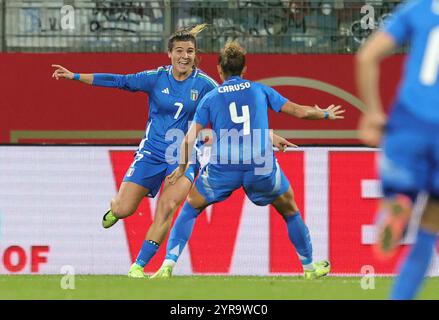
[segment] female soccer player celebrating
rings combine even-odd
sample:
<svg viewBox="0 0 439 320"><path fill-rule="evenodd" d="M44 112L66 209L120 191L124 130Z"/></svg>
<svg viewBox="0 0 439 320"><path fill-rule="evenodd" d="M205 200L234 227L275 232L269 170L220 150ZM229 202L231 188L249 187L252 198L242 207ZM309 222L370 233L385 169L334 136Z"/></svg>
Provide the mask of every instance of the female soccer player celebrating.
<svg viewBox="0 0 439 320"><path fill-rule="evenodd" d="M167 180L172 184L177 182L187 169L189 156L198 133L210 123L217 139L214 143L210 163L203 168L183 207L174 225L168 242L166 258L161 268L151 278L169 278L177 260L190 237L196 219L207 206L225 200L236 190L242 186L249 199L257 205L264 206L271 203L285 220L290 241L295 246L304 270L305 279L315 279L327 275L331 269L329 261L313 262L312 245L308 229L302 219L294 199L293 191L288 180L283 173L274 156L271 142L266 140L269 135L267 112L269 108L277 112L281 111L298 118L314 120L321 119L335 120L344 118L342 107L332 105L325 109L300 105L289 101L273 89L264 85L243 79L242 75L245 71L245 51L238 43L232 42L226 45L219 57L218 70L223 84L206 95L201 101L195 115L194 120L182 144L180 164ZM229 133L239 130L243 135L229 142ZM229 150L236 150L236 154L229 152Z"/></svg>
<svg viewBox="0 0 439 320"><path fill-rule="evenodd" d="M102 224L104 228L109 228L119 220L134 214L144 196L155 197L163 182L163 188L157 204L154 220L147 233L143 244L135 262L130 268L128 277L144 277L143 269L154 255L165 238L171 224L173 214L187 195L198 172L198 164L191 164L183 177L172 185L164 179L177 167L177 163L171 164L167 161L166 150L174 141L166 140L166 133L172 129L179 129L186 133L188 129L188 123L192 120L199 101L210 91L217 86L216 82L201 70L196 67L196 56L197 48L196 37L207 25L202 24L190 29L177 30L168 40L168 56L171 61L171 65L158 67L157 69L127 75L105 74L81 74L73 73L59 65L53 65L56 69L53 74L55 79L65 78L96 86L113 87L134 92L139 91L147 93L149 98L149 117L146 127L145 134L136 152L135 158L125 175L117 195L111 201L111 207L103 217ZM279 148L290 144L285 140L276 136Z"/></svg>

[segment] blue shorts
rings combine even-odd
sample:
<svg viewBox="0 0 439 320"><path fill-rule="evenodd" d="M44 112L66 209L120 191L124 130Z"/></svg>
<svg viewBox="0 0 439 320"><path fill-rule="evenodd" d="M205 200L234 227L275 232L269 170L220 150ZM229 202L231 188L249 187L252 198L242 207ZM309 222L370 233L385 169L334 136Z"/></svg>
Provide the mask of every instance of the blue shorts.
<svg viewBox="0 0 439 320"><path fill-rule="evenodd" d="M142 150L137 152L134 160L128 169L124 177L123 182L133 182L149 190L148 197L155 197L159 190L165 178L170 174L178 167L178 163L173 164L169 164L165 161L155 156L150 152L146 150ZM190 164L185 174L185 175L192 184L199 171L200 166L198 161L194 164Z"/></svg>
<svg viewBox="0 0 439 320"><path fill-rule="evenodd" d="M254 170L238 171L226 170L222 169L221 165L215 165L209 164L202 168L200 175L195 184L196 188L209 204L222 201L226 199L237 189L243 186L245 192L249 199L256 205L263 206L270 204L277 198L289 189L290 184L276 161L273 169L269 175L255 175Z"/></svg>
<svg viewBox="0 0 439 320"><path fill-rule="evenodd" d="M393 107L386 129L382 145L382 153L380 159L380 172L384 194L386 196L391 196L396 193L416 194L421 191L425 191L431 194L439 195L439 124L431 123L418 118L410 113L402 104L398 103Z"/></svg>

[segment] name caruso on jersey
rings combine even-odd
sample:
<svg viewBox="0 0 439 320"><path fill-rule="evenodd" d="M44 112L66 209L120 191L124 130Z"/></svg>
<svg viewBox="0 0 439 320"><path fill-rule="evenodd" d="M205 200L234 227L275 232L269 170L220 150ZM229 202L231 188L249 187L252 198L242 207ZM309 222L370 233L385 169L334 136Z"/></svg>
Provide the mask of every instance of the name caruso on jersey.
<svg viewBox="0 0 439 320"><path fill-rule="evenodd" d="M242 83L230 85L222 86L218 87L218 92L221 93L225 93L238 91L247 89L251 87L251 83L249 82L242 82Z"/></svg>

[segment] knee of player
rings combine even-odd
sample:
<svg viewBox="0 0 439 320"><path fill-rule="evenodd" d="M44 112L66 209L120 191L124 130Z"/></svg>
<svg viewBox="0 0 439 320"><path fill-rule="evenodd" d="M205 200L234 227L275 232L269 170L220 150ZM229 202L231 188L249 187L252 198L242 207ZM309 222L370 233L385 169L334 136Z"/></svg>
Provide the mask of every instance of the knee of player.
<svg viewBox="0 0 439 320"><path fill-rule="evenodd" d="M123 218L128 216L134 213L136 209L136 208L131 205L124 203L115 197L111 202L111 208L113 213L115 217L119 218Z"/></svg>
<svg viewBox="0 0 439 320"><path fill-rule="evenodd" d="M161 216L165 218L165 220L174 213L174 211L178 208L179 204L178 202L172 199L160 199L160 200L157 206L157 211L156 216Z"/></svg>

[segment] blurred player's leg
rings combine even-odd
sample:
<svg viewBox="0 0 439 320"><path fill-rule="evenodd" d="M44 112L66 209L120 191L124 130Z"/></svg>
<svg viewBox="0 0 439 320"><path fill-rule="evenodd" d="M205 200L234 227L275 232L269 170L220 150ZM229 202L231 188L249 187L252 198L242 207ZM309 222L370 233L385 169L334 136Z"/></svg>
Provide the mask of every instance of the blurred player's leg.
<svg viewBox="0 0 439 320"><path fill-rule="evenodd" d="M112 199L111 204L111 208L107 211L103 217L102 224L104 228L108 228L114 225L119 219L127 217L133 214L137 208L139 204L143 198L149 191L149 190L137 184L130 182L122 182L121 186L118 193L115 198Z"/></svg>
<svg viewBox="0 0 439 320"><path fill-rule="evenodd" d="M399 245L404 235L410 219L412 211L413 203L412 199L406 195L402 194L400 194L390 197L382 201L378 216L379 221L377 222L378 232L378 238L376 243L374 246L374 250L377 257L384 260L393 256Z"/></svg>
<svg viewBox="0 0 439 320"><path fill-rule="evenodd" d="M168 240L165 259L160 269L155 274L151 276L151 279L158 278L168 278L172 276L172 271L178 259L190 237L197 217L202 211L207 204L206 200L204 198L194 186L189 195L188 199L184 204L182 209L177 218L172 229Z"/></svg>
<svg viewBox="0 0 439 320"><path fill-rule="evenodd" d="M323 261L314 263L312 255L312 245L309 231L302 219L294 199L292 188L290 187L285 193L277 198L272 204L282 216L286 222L289 239L295 247L304 270L304 275L306 279L313 279L325 276L330 272L330 265L328 261Z"/></svg>
<svg viewBox="0 0 439 320"><path fill-rule="evenodd" d="M382 185L383 197L377 219L377 242L373 248L377 257L383 260L392 257L396 252L403 237L412 213L413 204L420 190L428 190L430 177L429 170L431 161L421 155L429 154L430 143L428 138L432 133L428 130L420 130L419 128L427 127L424 123L416 119L401 106L398 102L394 107L394 112L398 111L387 125L387 131L382 144L382 150L379 160L379 168Z"/></svg>
<svg viewBox="0 0 439 320"><path fill-rule="evenodd" d="M430 199L421 220L417 235L416 242L412 247L408 256L402 267L394 285L390 298L396 300L403 300L414 299L419 291L430 264L438 237L437 236L439 229L439 197L436 199Z"/></svg>

